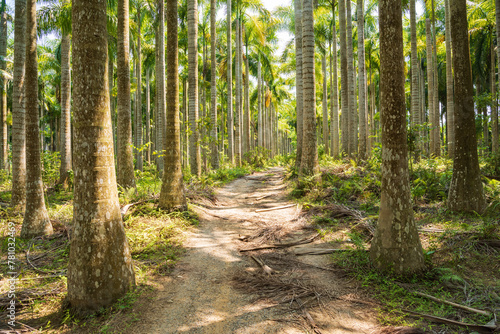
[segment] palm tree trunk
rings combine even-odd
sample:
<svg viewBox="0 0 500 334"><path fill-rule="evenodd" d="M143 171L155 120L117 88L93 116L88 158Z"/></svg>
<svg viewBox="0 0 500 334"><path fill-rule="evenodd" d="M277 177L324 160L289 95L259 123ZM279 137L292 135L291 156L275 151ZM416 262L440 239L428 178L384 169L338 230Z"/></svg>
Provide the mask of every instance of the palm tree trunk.
<svg viewBox="0 0 500 334"><path fill-rule="evenodd" d="M257 101L258 107L258 146L263 148L264 144L264 138L263 125L264 119L263 115L262 96L262 85L260 55L259 56L258 66L257 81L257 95L258 103Z"/></svg>
<svg viewBox="0 0 500 334"><path fill-rule="evenodd" d="M498 116L497 93L495 95L494 107L492 113L492 136L493 143L492 147L492 151L496 156L499 152L499 133ZM496 49L497 55L497 60L499 63L499 71L500 69L500 29L497 28L500 27L500 0L495 0L496 12L496 25L497 29L496 31L497 45ZM496 93L497 87L494 89ZM495 82L497 80L492 80ZM498 79L500 80L500 76Z"/></svg>
<svg viewBox="0 0 500 334"><path fill-rule="evenodd" d="M148 67L146 70L146 115L145 142L147 143L146 150L146 160L149 164L151 160L151 135L150 130L151 132L151 127L150 102L151 104L150 97L150 70Z"/></svg>
<svg viewBox="0 0 500 334"><path fill-rule="evenodd" d="M333 4L332 11L332 33L330 65L330 75L331 97L331 113L330 117L331 141L331 151L333 157L338 157L340 152L339 145L339 134L338 93L338 82L337 59L337 42L335 20L335 8Z"/></svg>
<svg viewBox="0 0 500 334"><path fill-rule="evenodd" d="M228 157L231 164L234 163L234 129L233 111L232 82L232 46L231 41L232 33L231 8L232 10L231 0L227 0L227 11L226 15L227 27L227 124L228 146Z"/></svg>
<svg viewBox="0 0 500 334"><path fill-rule="evenodd" d="M350 130L349 125L349 86L350 77L348 76L347 53L347 45L346 22L346 0L339 0L339 21L341 58L340 65L341 63L341 134L342 150L344 154L349 154L349 134Z"/></svg>
<svg viewBox="0 0 500 334"><path fill-rule="evenodd" d="M74 109L75 153L74 159L75 175L73 232L68 267L68 302L74 313L85 316L107 307L123 296L135 286L135 277L130 250L123 226L119 205L114 162L112 157L113 147L109 102L107 56L106 2L98 0L73 0L73 19Z"/></svg>
<svg viewBox="0 0 500 334"><path fill-rule="evenodd" d="M159 25L157 49L158 47L158 70L156 74L157 80L157 98L158 100L156 133L157 141L157 146L156 150L158 153L157 162L158 168L161 172L164 167L164 160L163 156L164 152L164 129L166 125L166 105L165 82L165 43L164 39L165 33L165 19L164 21L165 13L164 0L158 0L157 4L158 12L158 23Z"/></svg>
<svg viewBox="0 0 500 334"><path fill-rule="evenodd" d="M367 118L366 99L365 56L364 33L364 4L363 0L357 0L357 14L358 30L357 28L358 36L358 84L359 106L359 147L359 157L362 161L366 159L367 145Z"/></svg>
<svg viewBox="0 0 500 334"><path fill-rule="evenodd" d="M496 75L495 70L496 60L495 47L493 42L493 38L491 38L491 80L490 78L491 86L491 95L492 99L491 112L491 129L492 147L492 151L493 155L497 155L498 151L499 144L498 129L498 117L496 85Z"/></svg>
<svg viewBox="0 0 500 334"><path fill-rule="evenodd" d="M211 109L211 131L210 135L211 139L211 164L213 169L219 169L219 164L218 142L217 140L218 136L217 129L217 88L216 84L217 80L217 70L216 47L217 40L216 29L216 0L210 0L210 24L211 46L211 101L210 105Z"/></svg>
<svg viewBox="0 0 500 334"><path fill-rule="evenodd" d="M188 26L188 76L189 86L188 90L189 104L189 119L191 134L189 139L190 161L190 168L193 175L198 177L201 176L201 162L200 141L198 129L198 111L199 107L198 102L198 51L197 47L198 31L198 15L197 0L188 0L188 8L187 12Z"/></svg>
<svg viewBox="0 0 500 334"><path fill-rule="evenodd" d="M451 33L451 21L449 4L449 0L445 0L445 24L446 32L445 30L446 48L446 87L447 105L446 109L447 117L446 125L447 133L448 155L449 158L453 158L454 154L455 139L454 126L454 106L453 97L454 91L453 84L452 61L452 53L451 46L452 48Z"/></svg>
<svg viewBox="0 0 500 334"><path fill-rule="evenodd" d="M117 178L118 184L125 188L131 188L135 187L134 169L133 162L132 137L131 111L130 92L129 46L129 2L126 0L119 0L117 13L118 17L117 38L117 88L118 136L118 157L117 161L118 173Z"/></svg>
<svg viewBox="0 0 500 334"><path fill-rule="evenodd" d="M301 164L303 145L303 104L304 100L303 93L303 41L303 32L302 25L303 21L302 17L303 7L302 0L294 0L295 22L295 40L296 62L296 107L297 129L297 138L296 161L295 167L298 172L301 168ZM259 125L260 123L260 115L259 117ZM260 141L260 134L259 139Z"/></svg>
<svg viewBox="0 0 500 334"><path fill-rule="evenodd" d="M180 143L179 92L178 59L178 12L176 0L168 0L166 9L167 13L167 109L167 124L165 140L165 153L163 179L159 202L159 206L168 211L185 211L187 207L184 189L182 171L182 153Z"/></svg>
<svg viewBox="0 0 500 334"><path fill-rule="evenodd" d="M60 177L59 182L64 188L68 188L69 175L68 173L71 168L71 109L71 85L70 62L70 39L69 34L63 34L61 44L61 113L60 150L61 154Z"/></svg>
<svg viewBox="0 0 500 334"><path fill-rule="evenodd" d="M379 2L380 52L380 64L381 72L380 89L382 133L382 170L381 189L382 193L378 225L370 251L371 258L376 267L381 270L391 270L398 274L407 274L422 271L425 267L423 252L414 218L410 192L408 158L404 80L404 63L402 17L401 0L384 0Z"/></svg>
<svg viewBox="0 0 500 334"><path fill-rule="evenodd" d="M248 153L251 149L251 137L250 124L251 120L250 109L249 83L250 74L249 71L249 66L248 43L248 36L246 36L246 45L245 50L246 50L245 65L245 71L244 94L245 108L244 125L244 129L243 133L244 139L243 144L244 142L244 153ZM245 34L246 35L246 31Z"/></svg>
<svg viewBox="0 0 500 334"><path fill-rule="evenodd" d="M137 6L137 50L136 72L137 84L135 110L136 110L135 114L136 124L135 130L136 138L136 168L141 171L143 170L143 154L142 150L143 140L143 133L142 110L142 73L141 40L141 11L140 7L141 3L138 1Z"/></svg>
<svg viewBox="0 0 500 334"><path fill-rule="evenodd" d="M440 125L440 113L438 91L438 78L437 49L436 38L435 15L435 11L434 0L431 1L432 7L432 47L433 51L432 55L433 59L433 65L434 85L433 83L434 90L433 95L434 101L433 105L434 109L433 127L434 137L435 138L434 143L433 152L434 156L441 156Z"/></svg>
<svg viewBox="0 0 500 334"><path fill-rule="evenodd" d="M433 62L432 41L432 37L430 20L428 17L426 20L426 38L427 52L426 56L427 62L428 97L428 106L429 114L428 121L430 129L430 140L429 144L430 148L430 154L435 156L435 142L437 138L435 138L435 131L432 129L436 126L434 114L435 110L434 105L434 76L433 71L434 67Z"/></svg>
<svg viewBox="0 0 500 334"><path fill-rule="evenodd" d="M349 110L348 114L349 140L349 146L348 155L353 157L357 152L358 131L357 126L357 113L356 92L355 88L356 80L356 76L354 64L353 47L352 27L351 6L351 1L346 0L346 12L347 54L347 69L349 81L348 88Z"/></svg>
<svg viewBox="0 0 500 334"><path fill-rule="evenodd" d="M0 75L0 140L0 169L7 169L8 159L8 146L7 135L8 131L7 120L7 80L4 75ZM8 68L5 60L7 56L7 16L5 0L2 0L0 16L0 57L2 57L0 61L0 69L4 71Z"/></svg>
<svg viewBox="0 0 500 334"><path fill-rule="evenodd" d="M27 0L26 38L26 79L25 83L26 109L26 149L27 153L26 166L27 183L26 186L26 205L24 218L21 233L21 238L30 238L42 235L48 235L53 233L53 229L45 206L44 195L44 190L41 171L40 133L39 128L38 93L37 47L36 0Z"/></svg>
<svg viewBox="0 0 500 334"><path fill-rule="evenodd" d="M324 148L325 150L325 154L329 154L329 143L328 110L328 104L327 95L328 97L327 84L328 76L327 71L326 50L325 53L322 57L322 63L323 85L322 110L323 136L322 136Z"/></svg>
<svg viewBox="0 0 500 334"><path fill-rule="evenodd" d="M418 62L417 37L415 0L410 0L410 19L411 41L411 114L412 130L414 133L420 124L420 108L419 103L420 101L419 94L418 75L419 77ZM419 137L416 134L415 138Z"/></svg>
<svg viewBox="0 0 500 334"><path fill-rule="evenodd" d="M19 0L15 2L15 20L14 43L14 65L13 78L12 137L12 189L11 206L15 209L23 211L26 200L26 133L25 116L26 112L25 107L25 68L26 46L25 41L26 19L26 0Z"/></svg>
<svg viewBox="0 0 500 334"><path fill-rule="evenodd" d="M316 136L316 121L315 98L316 94L315 89L315 54L313 4L313 0L303 0L302 35L303 57L302 61L303 87L303 143L300 176L303 177L314 175L319 171Z"/></svg>
<svg viewBox="0 0 500 334"><path fill-rule="evenodd" d="M448 208L453 211L460 211L481 213L484 209L486 204L482 186L478 160L473 93L472 78L468 34L467 9L465 0L455 0L450 2L450 15L454 18L451 22L452 46L455 89L455 125L456 135L453 173L448 196Z"/></svg>
<svg viewBox="0 0 500 334"><path fill-rule="evenodd" d="M236 46L235 51L235 74L236 78L235 89L235 119L234 123L235 131L235 162L236 166L241 166L241 120L240 116L241 112L241 69L240 56L241 52L240 45L240 19L238 16L235 21L236 21L235 34L235 42Z"/></svg>

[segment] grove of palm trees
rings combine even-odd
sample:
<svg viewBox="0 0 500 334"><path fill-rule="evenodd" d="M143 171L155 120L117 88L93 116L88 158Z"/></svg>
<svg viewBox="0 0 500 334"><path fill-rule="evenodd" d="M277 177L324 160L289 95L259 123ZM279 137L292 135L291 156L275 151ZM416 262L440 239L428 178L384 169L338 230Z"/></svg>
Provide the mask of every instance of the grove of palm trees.
<svg viewBox="0 0 500 334"><path fill-rule="evenodd" d="M500 86L500 0L354 0L165 0L0 0L0 316L0 333L498 333L500 329L500 153L498 102Z"/></svg>

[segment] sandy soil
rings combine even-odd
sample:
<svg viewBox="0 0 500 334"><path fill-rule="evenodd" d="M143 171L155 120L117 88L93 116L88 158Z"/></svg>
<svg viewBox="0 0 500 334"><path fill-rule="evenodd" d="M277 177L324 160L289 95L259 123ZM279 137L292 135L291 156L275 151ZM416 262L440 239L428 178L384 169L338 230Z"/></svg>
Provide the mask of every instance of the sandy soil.
<svg viewBox="0 0 500 334"><path fill-rule="evenodd" d="M240 250L273 243L295 241L313 236L315 232L300 217L300 210L297 206L265 212L256 212L257 209L269 208L291 204L284 196L283 169L273 168L264 172L256 173L234 181L217 192L218 205L197 205L196 210L200 216L200 226L188 234L186 242L187 252L172 274L155 283L157 289L149 302L139 310L138 319L124 332L129 333L348 333L376 333L379 328L375 313L369 306L346 301L350 298L361 299L353 285L337 271L329 267L328 255L297 257L293 253L295 247L326 247L319 237L314 243L278 250L274 249L240 253ZM314 291L316 298L302 299L285 289L279 293L272 289L261 289L252 283L256 279L264 282L267 279L299 283L309 291ZM251 254L261 259L278 273L271 276L260 274L261 268L250 258ZM259 236L244 243L239 236Z"/></svg>

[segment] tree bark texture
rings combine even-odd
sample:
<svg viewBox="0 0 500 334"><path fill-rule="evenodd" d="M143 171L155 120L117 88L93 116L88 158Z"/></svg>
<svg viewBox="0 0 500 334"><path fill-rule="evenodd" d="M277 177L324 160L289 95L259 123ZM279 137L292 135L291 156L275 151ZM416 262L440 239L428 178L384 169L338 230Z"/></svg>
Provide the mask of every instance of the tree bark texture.
<svg viewBox="0 0 500 334"><path fill-rule="evenodd" d="M421 123L420 118L420 105L418 77L419 76L418 63L417 36L415 0L410 0L410 19L411 41L411 124L413 132L417 131L418 127ZM417 139L419 136L415 132L415 138Z"/></svg>
<svg viewBox="0 0 500 334"><path fill-rule="evenodd" d="M358 145L358 132L356 91L355 87L356 83L356 74L354 65L353 42L352 25L351 2L352 1L346 0L346 16L347 30L346 28L347 36L347 67L349 82L348 88L349 110L348 122L349 132L349 148L348 155L353 156L357 154Z"/></svg>
<svg viewBox="0 0 500 334"><path fill-rule="evenodd" d="M340 53L341 61L340 59L341 71L341 117L340 121L341 125L341 141L343 154L349 154L349 131L350 133L349 122L349 83L350 79L348 75L347 54L347 45L346 22L346 8L345 4L346 0L338 0L339 8L339 19L340 41Z"/></svg>
<svg viewBox="0 0 500 334"><path fill-rule="evenodd" d="M338 157L340 152L339 141L339 118L338 87L337 55L337 39L335 17L335 5L332 5L332 33L330 65L331 102L330 128L331 130L331 151L333 157Z"/></svg>
<svg viewBox="0 0 500 334"><path fill-rule="evenodd" d="M428 108L429 112L428 119L428 123L430 128L429 135L429 143L430 153L433 154L435 153L434 148L436 139L434 135L436 134L433 129L435 126L439 126L434 123L434 84L434 76L433 71L434 67L433 62L432 42L431 23L429 18L426 19L426 55L427 65L428 95Z"/></svg>
<svg viewBox="0 0 500 334"><path fill-rule="evenodd" d="M235 130L234 145L235 157L234 161L237 167L241 165L241 102L242 102L241 95L241 73L242 65L240 61L241 49L240 26L241 22L238 16L235 21L236 22L235 29L235 74L236 78L235 87L235 115L234 124Z"/></svg>
<svg viewBox="0 0 500 334"><path fill-rule="evenodd" d="M135 124L136 152L135 156L136 162L136 168L141 171L143 170L143 156L142 147L143 143L142 100L142 61L141 52L142 54L141 45L141 15L140 2L138 2L137 7L137 48L136 71L137 85L136 92L135 115Z"/></svg>
<svg viewBox="0 0 500 334"><path fill-rule="evenodd" d="M325 148L325 154L329 154L329 137L328 114L328 98L327 100L328 93L327 86L328 76L327 69L326 50L325 53L322 57L322 63L323 85L322 109L323 127L323 137L322 135L324 150Z"/></svg>
<svg viewBox="0 0 500 334"><path fill-rule="evenodd" d="M68 268L68 299L70 307L78 314L85 315L109 306L135 286L135 278L129 246L126 237L120 212L113 155L113 144L109 103L107 55L106 0L74 0L72 18L73 23L74 111L75 151L80 153L74 156L75 179L74 200L74 224Z"/></svg>
<svg viewBox="0 0 500 334"><path fill-rule="evenodd" d="M12 126L12 187L11 207L24 211L26 199L26 131L25 116L26 112L25 107L25 70L26 48L25 32L26 30L26 0L17 0L15 3L15 19L14 42L13 99L12 117L13 121Z"/></svg>
<svg viewBox="0 0 500 334"><path fill-rule="evenodd" d="M198 51L197 47L198 31L198 17L197 0L188 0L188 8L187 12L188 26L188 78L189 86L188 90L189 104L189 121L191 133L189 139L190 165L191 173L197 177L201 176L201 162L200 141L198 129L198 113L199 109L198 100Z"/></svg>
<svg viewBox="0 0 500 334"><path fill-rule="evenodd" d="M232 43L231 45L232 31L231 9L232 7L231 0L227 0L227 10L226 14L227 28L227 125L228 147L228 156L230 163L234 163L234 125L233 112L232 79Z"/></svg>
<svg viewBox="0 0 500 334"><path fill-rule="evenodd" d="M176 0L169 0L166 2L167 20L167 106L167 125L165 133L165 152L163 180L159 203L160 207L168 211L183 211L187 209L187 205L184 190L182 170L182 155L180 143L179 94L178 55L178 12Z"/></svg>
<svg viewBox="0 0 500 334"><path fill-rule="evenodd" d="M297 138L296 161L296 170L299 171L301 167L301 163L303 146L303 77L302 44L303 46L302 37L302 0L294 0L295 24L295 35L296 79L296 107L297 129Z"/></svg>
<svg viewBox="0 0 500 334"><path fill-rule="evenodd" d="M36 0L27 0L26 29L26 83L25 87L26 105L26 173L27 177L26 190L26 208L21 233L21 238L31 238L36 236L53 234L53 229L45 206L44 195L44 190L41 171L40 133L39 126L38 91L37 48Z"/></svg>
<svg viewBox="0 0 500 334"><path fill-rule="evenodd" d="M452 56L451 25L451 21L449 4L450 0L445 0L445 24L446 30L445 34L446 44L446 83L447 103L446 112L447 116L446 121L447 137L448 157L453 158L454 156L455 141L454 124L454 87L453 83L452 60Z"/></svg>
<svg viewBox="0 0 500 334"><path fill-rule="evenodd" d="M8 141L7 134L8 136L7 115L8 110L7 107L7 79L4 75L0 75L1 80L0 83L0 123L0 169L8 169ZM0 57L5 60L7 56L7 13L5 4L5 0L2 0L2 10L0 14ZM7 69L7 62L4 60L0 60L0 69L4 71Z"/></svg>
<svg viewBox="0 0 500 334"><path fill-rule="evenodd" d="M303 0L303 7L302 32L303 57L302 62L303 66L302 70L303 78L303 144L300 175L303 177L315 175L319 171L316 134L316 104L315 99L316 95L315 88L315 48L314 31L313 0Z"/></svg>
<svg viewBox="0 0 500 334"><path fill-rule="evenodd" d="M357 0L357 18L358 26L357 30L358 34L358 86L359 120L359 157L361 160L365 160L367 156L367 119L366 96L366 80L365 57L364 32L364 4L363 0Z"/></svg>
<svg viewBox="0 0 500 334"><path fill-rule="evenodd" d="M125 0L119 0L117 11L118 20L117 33L117 110L118 116L117 123L117 137L118 147L117 151L118 155L117 159L118 175L117 180L119 185L125 188L131 188L135 187L134 167L133 163L131 111L130 79L129 56L129 1Z"/></svg>
<svg viewBox="0 0 500 334"><path fill-rule="evenodd" d="M218 149L217 116L217 88L216 84L217 78L217 70L216 47L217 40L216 29L216 0L210 0L210 25L211 47L211 101L210 105L211 111L211 130L210 134L211 154L211 164L213 169L219 169L219 153Z"/></svg>
<svg viewBox="0 0 500 334"><path fill-rule="evenodd" d="M61 113L60 150L61 154L60 177L59 183L65 188L68 188L69 174L71 167L72 158L71 155L71 86L70 53L70 45L71 43L69 34L63 34L61 42Z"/></svg>
<svg viewBox="0 0 500 334"><path fill-rule="evenodd" d="M448 208L453 211L476 212L481 213L486 206L481 179L478 160L473 94L472 75L469 48L466 0L455 0L450 3L450 15L454 18L451 23L453 62L455 86L455 94L454 98L455 106L455 149L453 173L448 198Z"/></svg>
<svg viewBox="0 0 500 334"><path fill-rule="evenodd" d="M493 125L492 123L493 131L492 130L494 136L495 134L496 140L493 142L492 151L495 155L499 153L499 137L498 114L498 107L496 104L492 115L493 119ZM496 58L499 63L500 64L500 27L500 11L500 0L495 0L496 12L496 25L497 29L496 31L497 45L496 50L497 54ZM500 89L500 76L496 79L498 79L498 85L495 89L497 92L496 96L495 103L497 102L498 94L498 89ZM500 70L500 65L499 66L499 72Z"/></svg>
<svg viewBox="0 0 500 334"><path fill-rule="evenodd" d="M414 220L411 199L408 167L406 117L404 81L404 65L402 17L401 0L380 0L379 5L380 50L381 70L380 90L382 133L382 158L381 201L378 225L370 251L371 258L377 268L384 271L391 270L398 274L417 272L424 269L424 257L416 226Z"/></svg>

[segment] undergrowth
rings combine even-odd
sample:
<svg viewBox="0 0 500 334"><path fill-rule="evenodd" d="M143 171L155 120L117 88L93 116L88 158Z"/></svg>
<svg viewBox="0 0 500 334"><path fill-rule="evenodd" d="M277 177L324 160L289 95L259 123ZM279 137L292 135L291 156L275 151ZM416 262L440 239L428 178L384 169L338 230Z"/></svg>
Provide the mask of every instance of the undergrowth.
<svg viewBox="0 0 500 334"><path fill-rule="evenodd" d="M379 273L372 267L368 252L378 218L381 191L380 176L381 159L379 150L375 149L371 159L361 165L352 160L336 160L326 156L320 157L321 174L320 181L307 180L291 189L290 195L303 205L305 211L325 240L332 243L335 248L351 249L346 252L337 252L332 257L333 262L357 281L365 293L380 303L379 316L381 323L395 326L406 325L419 326L431 331L451 333L470 333L462 328L435 324L426 320L417 320L401 310L407 310L480 325L488 323L493 318L471 313L416 295L413 291L418 291L457 303L480 309L500 312L500 228L497 223L500 212L500 182L497 178L494 159L481 159L482 182L489 207L483 215L452 213L445 208L452 175L452 161L446 158L424 159L410 164L410 179L415 221L419 229L428 271L412 277L400 277ZM295 171L290 166L289 175L294 179Z"/></svg>

